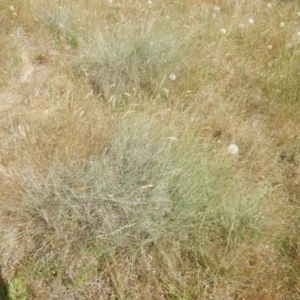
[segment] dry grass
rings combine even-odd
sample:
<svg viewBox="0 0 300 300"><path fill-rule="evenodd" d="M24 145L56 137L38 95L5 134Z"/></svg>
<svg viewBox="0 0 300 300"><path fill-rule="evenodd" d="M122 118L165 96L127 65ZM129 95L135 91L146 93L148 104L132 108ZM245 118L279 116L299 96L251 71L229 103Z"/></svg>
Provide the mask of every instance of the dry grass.
<svg viewBox="0 0 300 300"><path fill-rule="evenodd" d="M3 1L0 5L0 63L0 142L0 250L0 299L299 299L300 279L299 225L300 169L299 103L300 9L296 2L288 1L159 1L137 3L133 1L51 1ZM227 147L234 142L239 148L238 154L228 154Z"/></svg>

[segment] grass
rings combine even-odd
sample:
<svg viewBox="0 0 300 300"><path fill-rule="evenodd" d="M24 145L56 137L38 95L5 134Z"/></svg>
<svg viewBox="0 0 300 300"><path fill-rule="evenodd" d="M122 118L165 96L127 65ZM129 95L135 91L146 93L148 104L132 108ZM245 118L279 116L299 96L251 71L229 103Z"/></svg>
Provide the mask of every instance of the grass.
<svg viewBox="0 0 300 300"><path fill-rule="evenodd" d="M108 101L116 97L118 102L124 102L123 98L135 97L144 94L150 98L162 93L165 82L169 80L172 73L178 73L184 64L184 60L189 54L195 36L194 32L190 32L178 21L170 26L168 20L163 21L157 17L153 20L142 22L138 26L129 20L116 25L113 29L109 28L103 34L98 30L91 32L85 45L83 50L82 61L79 62L78 68L85 73L90 80L95 92L102 95Z"/></svg>
<svg viewBox="0 0 300 300"><path fill-rule="evenodd" d="M0 297L9 299L299 299L299 293L299 179L299 87L298 72L300 23L297 3L276 1L271 5L261 2L248 2L170 1L147 3L105 1L49 2L11 3L6 0L0 3L1 40L4 48L0 50L1 69L0 74L0 181L0 224L1 268ZM228 149L229 144L237 144L238 153L232 154Z"/></svg>

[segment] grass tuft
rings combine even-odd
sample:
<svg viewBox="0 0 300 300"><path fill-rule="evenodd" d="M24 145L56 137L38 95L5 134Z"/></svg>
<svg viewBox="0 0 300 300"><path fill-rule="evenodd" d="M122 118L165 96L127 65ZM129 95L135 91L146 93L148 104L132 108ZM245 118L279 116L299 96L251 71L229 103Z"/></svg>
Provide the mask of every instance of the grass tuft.
<svg viewBox="0 0 300 300"><path fill-rule="evenodd" d="M153 20L144 22L138 25L133 23L129 20L116 25L113 29L108 29L104 31L96 30L88 36L87 42L83 48L83 54L79 65L79 69L84 72L90 81L95 91L100 94L108 101L117 96L117 101L124 102L124 98L144 94L149 97L153 97L160 93L166 81L171 81L170 77L174 73L179 75L192 50L193 40L195 37L195 30L189 30L183 27L182 21L163 21L156 18Z"/></svg>

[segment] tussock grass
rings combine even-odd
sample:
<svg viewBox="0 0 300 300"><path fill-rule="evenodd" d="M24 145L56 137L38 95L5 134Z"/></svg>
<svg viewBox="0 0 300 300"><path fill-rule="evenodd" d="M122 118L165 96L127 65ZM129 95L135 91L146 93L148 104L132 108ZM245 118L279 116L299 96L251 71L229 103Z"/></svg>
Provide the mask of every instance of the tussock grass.
<svg viewBox="0 0 300 300"><path fill-rule="evenodd" d="M107 101L117 97L116 101L124 101L132 96L140 96L145 94L150 98L162 93L164 87L165 81L170 81L170 75L174 73L177 74L182 70L192 49L192 45L196 35L194 28L192 31L184 28L182 21L173 21L171 25L169 21L157 17L148 21L142 22L138 25L130 20L125 20L112 28L109 28L103 32L99 30L94 31L89 35L87 43L83 47L83 53L82 58L79 63L79 69L84 72L92 84L93 88L97 93L102 95Z"/></svg>
<svg viewBox="0 0 300 300"><path fill-rule="evenodd" d="M79 1L75 3L56 1L11 3L5 0L0 3L1 48L0 93L0 226L1 272L0 295L9 299L299 299L299 240L297 232L299 225L299 125L298 108L299 8L295 2L274 1L270 6L262 1L242 2L159 1L136 3L132 1ZM228 153L229 144L236 144L239 150L236 154Z"/></svg>
<svg viewBox="0 0 300 300"><path fill-rule="evenodd" d="M226 262L227 254L235 244L246 240L255 240L263 234L264 227L270 225L270 209L266 200L271 189L264 184L254 185L249 177L240 182L239 175L232 172L234 161L229 157L221 154L215 157L213 165L209 163L210 151L204 144L201 148L183 132L181 139L174 140L168 136L170 123L163 130L157 120L151 119L146 126L140 116L126 117L117 128L103 154L85 161L62 165L59 161L50 166L46 176L35 172L29 165L13 166L11 175L15 180L11 186L19 210L20 206L28 225L27 231L38 247L37 257L45 263L44 259L50 255L48 263L54 269L57 262L71 257L80 262L82 253L88 251L91 259L98 261L108 256L113 258L118 253L118 259L127 260L130 256L132 272L146 262L143 256L158 252L163 262L172 268L174 273L179 271L172 258L168 258L170 250L189 256L191 246L198 248L196 257L186 258L188 264L194 258L203 269L209 267L211 276L218 278L220 270ZM224 248L224 254L217 263L205 253L205 249L211 242ZM69 273L69 269L74 267L72 261L61 264L59 268L61 273ZM123 287L124 296L131 291L127 287ZM150 268L160 268L160 260ZM200 271L189 266L190 273ZM52 249L61 249L60 253L54 254ZM192 295L201 285L190 290ZM88 276L83 269L82 277Z"/></svg>

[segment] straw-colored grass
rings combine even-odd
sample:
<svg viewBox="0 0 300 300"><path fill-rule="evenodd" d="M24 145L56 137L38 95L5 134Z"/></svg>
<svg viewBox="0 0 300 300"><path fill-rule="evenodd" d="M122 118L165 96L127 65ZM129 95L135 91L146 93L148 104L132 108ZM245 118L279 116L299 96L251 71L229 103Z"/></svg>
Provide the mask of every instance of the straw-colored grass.
<svg viewBox="0 0 300 300"><path fill-rule="evenodd" d="M299 107L300 7L293 1L142 1L14 1L3 0L0 4L0 114L0 226L0 298L5 300L34 299L300 299L299 207L299 153L300 145Z"/></svg>

